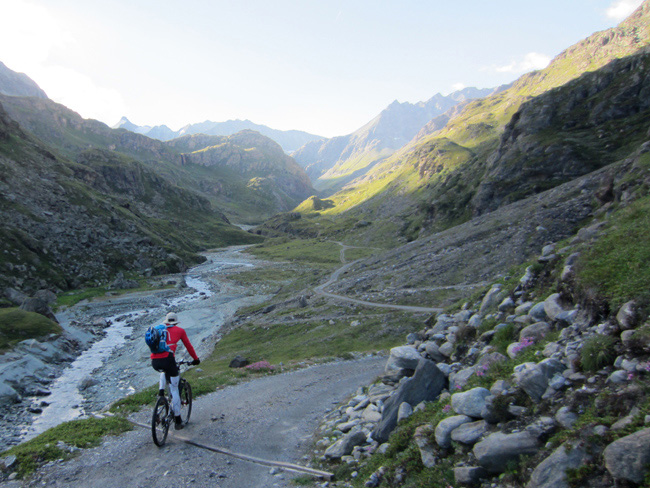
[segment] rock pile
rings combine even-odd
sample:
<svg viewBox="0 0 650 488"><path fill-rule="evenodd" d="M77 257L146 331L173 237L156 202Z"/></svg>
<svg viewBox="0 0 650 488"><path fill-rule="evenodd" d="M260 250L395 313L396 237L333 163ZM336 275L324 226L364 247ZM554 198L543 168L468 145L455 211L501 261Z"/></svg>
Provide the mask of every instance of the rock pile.
<svg viewBox="0 0 650 488"><path fill-rule="evenodd" d="M390 433L415 411L425 410L428 415L416 417L437 419L418 424L412 439L418 449L424 469L445 463L453 469L456 485L496 486L493 478L523 464L526 479L512 485L533 488L568 487L568 473L575 479L610 487L619 482L639 483L650 473L650 412L646 406L648 398L642 383L650 372L650 327L642 326L634 302L625 303L612 318L595 321L587 310L572 302L570 293L554 293L542 300L534 300L535 281L550 267L561 270L558 290L569 289L577 256L570 248L558 249L551 245L544 248L537 265L528 268L513 291L500 284L493 285L479 302L467 305L456 313L433 316L422 331L407 335L407 345L392 349L381 384L375 384L330 414L321 428L323 437L317 444L325 461L345 462L360 471L367 456L390 450ZM385 467L368 478L365 486L376 486L388 478L395 487L404 475L399 467L392 470Z"/></svg>

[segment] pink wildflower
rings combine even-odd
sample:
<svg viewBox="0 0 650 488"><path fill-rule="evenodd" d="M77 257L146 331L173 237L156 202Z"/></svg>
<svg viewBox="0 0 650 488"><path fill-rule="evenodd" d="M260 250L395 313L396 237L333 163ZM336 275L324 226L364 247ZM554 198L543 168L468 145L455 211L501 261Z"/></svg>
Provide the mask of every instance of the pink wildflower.
<svg viewBox="0 0 650 488"><path fill-rule="evenodd" d="M451 405L448 404L444 406L442 410L444 413L448 413L451 409Z"/></svg>
<svg viewBox="0 0 650 488"><path fill-rule="evenodd" d="M634 378L634 374L633 372L629 372L627 376L628 381L629 380L632 380Z"/></svg>
<svg viewBox="0 0 650 488"><path fill-rule="evenodd" d="M255 370L253 371L266 370L272 370L275 368L267 361L260 361L246 366L246 369Z"/></svg>

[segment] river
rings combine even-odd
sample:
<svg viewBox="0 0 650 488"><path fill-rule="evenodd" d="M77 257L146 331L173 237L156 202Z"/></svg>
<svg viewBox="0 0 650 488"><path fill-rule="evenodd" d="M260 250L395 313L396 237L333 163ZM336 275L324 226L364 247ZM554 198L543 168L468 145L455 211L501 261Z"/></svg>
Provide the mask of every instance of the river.
<svg viewBox="0 0 650 488"><path fill-rule="evenodd" d="M223 278L228 274L258 265L255 259L241 253L242 247L234 247L222 251L206 253L206 262L190 270L183 276L188 287L183 292L173 291L129 294L95 302L80 304L57 316L65 330L73 334L71 324L73 317L92 320L102 316L110 325L105 330L106 334L80 355L48 388L51 393L45 400L43 412L33 417L33 422L22 429L22 440L26 440L65 421L86 416L109 405L116 400L156 382L158 375L150 366L148 348L144 342L144 332L148 326L160 323L168 311L178 313L180 324L186 331L199 356L204 358L213 348L221 326L233 317L238 308L264 301L268 296L256 294L254 290L236 286Z"/></svg>

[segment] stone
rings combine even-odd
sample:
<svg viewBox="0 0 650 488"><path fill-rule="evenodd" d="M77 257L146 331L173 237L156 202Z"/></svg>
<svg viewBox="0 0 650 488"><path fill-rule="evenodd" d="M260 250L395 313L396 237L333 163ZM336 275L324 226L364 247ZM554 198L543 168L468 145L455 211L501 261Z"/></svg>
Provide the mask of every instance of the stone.
<svg viewBox="0 0 650 488"><path fill-rule="evenodd" d="M3 468L3 470L7 470L11 468L15 465L17 459L15 455L8 455L10 456L3 457L1 460Z"/></svg>
<svg viewBox="0 0 650 488"><path fill-rule="evenodd" d="M472 422L471 418L465 415L458 415L456 416L448 417L439 422L434 431L435 439L438 445L442 448L447 448L451 447L451 435L454 430L463 424Z"/></svg>
<svg viewBox="0 0 650 488"><path fill-rule="evenodd" d="M624 383L627 381L628 372L621 370L617 370L612 373L607 379L607 383L619 384Z"/></svg>
<svg viewBox="0 0 650 488"><path fill-rule="evenodd" d="M515 308L515 304L514 300L510 297L507 297L499 304L498 309L501 312L509 312L514 310Z"/></svg>
<svg viewBox="0 0 650 488"><path fill-rule="evenodd" d="M516 307L514 311L515 315L527 315L534 304L532 301L527 301Z"/></svg>
<svg viewBox="0 0 650 488"><path fill-rule="evenodd" d="M524 363L524 364L517 366L514 373L515 383L525 391L534 402L539 402L544 394L548 386L549 380L537 366L535 363Z"/></svg>
<svg viewBox="0 0 650 488"><path fill-rule="evenodd" d="M431 468L435 466L437 461L434 454L435 450L429 439L431 438L431 433L434 427L430 425L424 425L417 428L414 433L414 440L420 452L421 459L423 464L426 468Z"/></svg>
<svg viewBox="0 0 650 488"><path fill-rule="evenodd" d="M634 301L629 301L622 306L619 310L616 316L617 321L621 330L628 330L633 329L636 325L638 319L637 315L636 304Z"/></svg>
<svg viewBox="0 0 650 488"><path fill-rule="evenodd" d="M493 365L500 363L507 360L505 356L498 352L492 352L484 355L480 357L476 364L477 368L477 372L481 370L485 371Z"/></svg>
<svg viewBox="0 0 650 488"><path fill-rule="evenodd" d="M564 310L561 304L560 297L560 293L554 293L547 298L544 302L544 310L546 314L550 320L555 320L558 315L564 311Z"/></svg>
<svg viewBox="0 0 650 488"><path fill-rule="evenodd" d="M0 405L6 405L18 402L20 400L20 396L14 388L8 384L0 380Z"/></svg>
<svg viewBox="0 0 650 488"><path fill-rule="evenodd" d="M611 425L610 430L617 431L622 430L629 426L633 423L636 416L639 415L640 411L637 407L634 407L628 415L618 420L618 421Z"/></svg>
<svg viewBox="0 0 650 488"><path fill-rule="evenodd" d="M531 475L527 488L569 488L566 472L570 469L576 469L580 467L591 460L591 456L586 451L583 447L565 443L558 448L539 464L535 469Z"/></svg>
<svg viewBox="0 0 650 488"><path fill-rule="evenodd" d="M245 358L240 355L237 355L229 364L230 369L231 368L242 368L248 365L249 365L249 360Z"/></svg>
<svg viewBox="0 0 650 488"><path fill-rule="evenodd" d="M398 415L397 419L398 423L403 420L404 420L412 415L413 411L413 410L412 406L408 403L407 402L403 402L400 406L398 411Z"/></svg>
<svg viewBox="0 0 650 488"><path fill-rule="evenodd" d="M454 351L454 344L451 342L444 342L439 348L439 352L445 356L447 358L451 357Z"/></svg>
<svg viewBox="0 0 650 488"><path fill-rule="evenodd" d="M438 347L436 343L432 342L427 342L425 345L425 351L428 357L435 362L443 362L448 358L440 352Z"/></svg>
<svg viewBox="0 0 650 488"><path fill-rule="evenodd" d="M480 315L484 316L490 312L496 309L499 301L499 296L502 288L500 284L494 284L491 288L487 293L483 299L480 306L479 311Z"/></svg>
<svg viewBox="0 0 650 488"><path fill-rule="evenodd" d="M478 387L465 392L452 394L451 400L452 408L457 414L477 418L481 418L481 413L485 407L485 399L492 394L486 388Z"/></svg>
<svg viewBox="0 0 650 488"><path fill-rule="evenodd" d="M350 455L355 447L364 444L366 441L366 435L360 430L353 430L347 434L333 444L325 451L324 456L329 459L340 459L344 456Z"/></svg>
<svg viewBox="0 0 650 488"><path fill-rule="evenodd" d="M454 471L455 483L462 485L475 485L479 483L481 479L487 477L488 473L484 468L478 467L469 467L464 466L460 467L455 467L453 471Z"/></svg>
<svg viewBox="0 0 650 488"><path fill-rule="evenodd" d="M399 346L391 349L389 358L386 364L385 371L387 372L396 371L400 369L409 369L416 370L418 363L422 357L415 347L409 346Z"/></svg>
<svg viewBox="0 0 650 488"><path fill-rule="evenodd" d="M371 422L375 423L380 421L382 416L379 411L378 407L373 404L369 404L363 411L362 416L361 414L361 419L366 422Z"/></svg>
<svg viewBox="0 0 650 488"><path fill-rule="evenodd" d="M37 291L34 295L34 297L42 300L49 305L50 305L55 302L57 298L55 293L51 291L46 289L44 289Z"/></svg>
<svg viewBox="0 0 650 488"><path fill-rule="evenodd" d="M504 472L509 462L518 460L521 455L533 455L537 453L538 449L538 442L535 436L531 435L528 431L518 432L519 433L506 434L499 432L491 434L486 438L474 445L473 452L479 465L491 472L497 473Z"/></svg>
<svg viewBox="0 0 650 488"><path fill-rule="evenodd" d="M496 380L490 389L490 393L495 396L499 395L506 394L513 388L507 381L503 380Z"/></svg>
<svg viewBox="0 0 650 488"><path fill-rule="evenodd" d="M38 298L32 297L24 300L22 304L20 305L20 309L29 312L34 312L44 316L53 321L59 323L55 316L52 310L48 304L45 300Z"/></svg>
<svg viewBox="0 0 650 488"><path fill-rule="evenodd" d="M470 378L476 371L476 366L472 366L450 374L449 377L449 388L452 392L462 388L466 385Z"/></svg>
<svg viewBox="0 0 650 488"><path fill-rule="evenodd" d="M397 417L400 405L404 402L415 405L423 401L432 401L436 399L445 386L446 381L446 377L436 366L434 362L421 358L413 377L401 381L398 387L392 396L387 399L382 412L382 419L372 433L372 438L380 442L385 442L397 424Z"/></svg>
<svg viewBox="0 0 650 488"><path fill-rule="evenodd" d="M537 438L540 439L547 436L556 430L557 426L557 422L553 418L549 417L540 417L534 422L526 427L526 431L530 433Z"/></svg>
<svg viewBox="0 0 650 488"><path fill-rule="evenodd" d="M468 326L476 329L480 328L483 322L482 317L478 314L473 314L467 323Z"/></svg>
<svg viewBox="0 0 650 488"><path fill-rule="evenodd" d="M420 338L419 334L415 333L410 333L409 335L408 333L406 340L407 340L407 344L412 345L419 341L421 339Z"/></svg>
<svg viewBox="0 0 650 488"><path fill-rule="evenodd" d="M479 421L462 424L451 432L451 439L454 441L460 442L467 445L473 445L488 431L488 424L484 419Z"/></svg>
<svg viewBox="0 0 650 488"><path fill-rule="evenodd" d="M520 279L520 283L524 289L530 286L533 282L535 278L535 277L532 266L528 266L530 267L527 267L525 273Z"/></svg>
<svg viewBox="0 0 650 488"><path fill-rule="evenodd" d="M606 447L603 454L605 465L610 474L618 480L624 480L631 481L635 483L641 483L644 479L647 473L647 468L650 463L650 428L643 429L627 436L621 438L613 442Z"/></svg>
<svg viewBox="0 0 650 488"><path fill-rule="evenodd" d="M78 386L79 390L83 391L97 384L97 381L93 378L89 376L85 376L80 382Z"/></svg>
<svg viewBox="0 0 650 488"><path fill-rule="evenodd" d="M542 322L548 319L544 306L544 302L540 302L531 307L528 313L532 318L540 322Z"/></svg>
<svg viewBox="0 0 650 488"><path fill-rule="evenodd" d="M7 288L3 291L6 298L17 306L21 306L24 301L28 298L25 294L13 288Z"/></svg>
<svg viewBox="0 0 650 488"><path fill-rule="evenodd" d="M522 329L519 336L519 340L521 341L525 338L532 338L535 343L540 342L544 337L550 333L552 329L548 323L544 322L537 322Z"/></svg>

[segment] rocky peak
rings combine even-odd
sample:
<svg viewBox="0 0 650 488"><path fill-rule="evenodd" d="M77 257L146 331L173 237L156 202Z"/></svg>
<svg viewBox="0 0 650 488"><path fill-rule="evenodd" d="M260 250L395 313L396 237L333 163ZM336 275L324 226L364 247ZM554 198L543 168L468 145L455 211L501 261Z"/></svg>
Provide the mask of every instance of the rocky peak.
<svg viewBox="0 0 650 488"><path fill-rule="evenodd" d="M26 74L14 72L1 62L0 63L0 94L11 96L28 96L46 99L48 98L45 92L30 78Z"/></svg>

